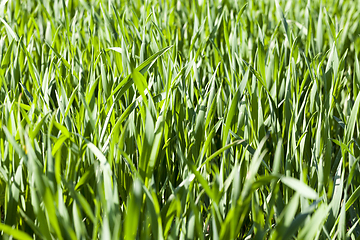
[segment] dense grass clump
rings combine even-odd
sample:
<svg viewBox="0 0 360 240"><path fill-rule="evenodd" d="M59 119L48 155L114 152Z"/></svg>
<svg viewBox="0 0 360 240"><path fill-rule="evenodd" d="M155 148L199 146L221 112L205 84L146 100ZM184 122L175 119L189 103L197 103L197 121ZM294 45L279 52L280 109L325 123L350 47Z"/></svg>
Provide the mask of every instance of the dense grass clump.
<svg viewBox="0 0 360 240"><path fill-rule="evenodd" d="M360 75L359 54L360 48L359 1L260 1L212 0L174 1L51 0L37 1L5 0L0 3L0 202L1 213L0 234L2 239L308 239L359 239L360 191Z"/></svg>

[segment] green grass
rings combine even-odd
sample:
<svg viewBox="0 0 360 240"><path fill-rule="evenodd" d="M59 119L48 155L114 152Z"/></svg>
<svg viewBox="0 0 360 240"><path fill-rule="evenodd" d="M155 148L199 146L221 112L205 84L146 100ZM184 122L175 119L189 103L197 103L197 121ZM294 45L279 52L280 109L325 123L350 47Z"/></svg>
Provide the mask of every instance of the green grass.
<svg viewBox="0 0 360 240"><path fill-rule="evenodd" d="M360 48L359 1L236 1L230 0L160 1L50 0L40 1L3 0L0 4L0 205L1 214L0 235L3 239L300 239L360 239L360 193L360 75L359 54Z"/></svg>

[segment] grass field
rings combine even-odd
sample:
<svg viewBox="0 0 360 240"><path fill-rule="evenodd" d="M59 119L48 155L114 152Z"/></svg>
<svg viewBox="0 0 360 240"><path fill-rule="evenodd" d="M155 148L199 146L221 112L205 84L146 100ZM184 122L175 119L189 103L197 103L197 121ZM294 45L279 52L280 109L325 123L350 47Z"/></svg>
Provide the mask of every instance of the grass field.
<svg viewBox="0 0 360 240"><path fill-rule="evenodd" d="M360 110L360 24L360 1L304 1L166 0L162 1L48 0L1 0L0 7L0 206L1 213L0 234L1 239L296 239L360 239Z"/></svg>

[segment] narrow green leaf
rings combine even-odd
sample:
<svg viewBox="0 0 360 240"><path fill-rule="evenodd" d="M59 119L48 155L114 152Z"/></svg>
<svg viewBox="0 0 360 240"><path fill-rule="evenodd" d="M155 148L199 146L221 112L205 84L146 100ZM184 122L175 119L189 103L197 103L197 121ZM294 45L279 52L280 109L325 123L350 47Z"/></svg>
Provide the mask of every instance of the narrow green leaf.
<svg viewBox="0 0 360 240"><path fill-rule="evenodd" d="M304 197L311 199L316 199L319 197L315 190L307 185L303 182L297 179L290 177L283 177L280 179L282 183L296 191L301 195Z"/></svg>

